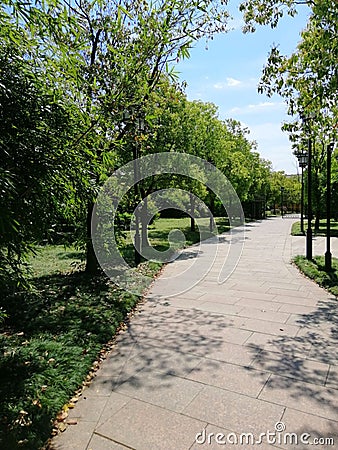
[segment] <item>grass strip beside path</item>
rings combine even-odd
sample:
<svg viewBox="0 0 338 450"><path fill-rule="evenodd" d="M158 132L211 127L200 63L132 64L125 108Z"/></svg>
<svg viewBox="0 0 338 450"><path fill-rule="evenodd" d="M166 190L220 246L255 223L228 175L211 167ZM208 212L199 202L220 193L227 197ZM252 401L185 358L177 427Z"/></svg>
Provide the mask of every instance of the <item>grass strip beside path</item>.
<svg viewBox="0 0 338 450"><path fill-rule="evenodd" d="M43 446L49 437L56 417L63 407L69 405L70 400L97 367L97 362L100 354L109 344L119 328L139 301L138 297L122 290L111 281L104 276L90 277L83 272L83 254L74 248L66 249L62 246L47 246L38 248L38 255L30 260L33 290L11 293L0 292L0 303L8 317L1 325L0 334L0 450L38 450ZM189 232L189 218L181 219L161 219L155 222L149 233L151 244L162 250L168 247L167 237L170 230L179 229L185 233L187 246L200 241L199 232ZM139 266L139 270L151 277L155 276L161 266L159 263L145 262ZM202 239L210 237L207 219L200 219ZM223 219L218 219L219 233L228 230L227 222ZM133 250L126 244L124 249L133 262Z"/></svg>
<svg viewBox="0 0 338 450"><path fill-rule="evenodd" d="M33 291L18 293L1 298L1 303L9 317L1 327L0 342L1 351L0 362L0 450L30 449L39 450L49 437L53 426L53 420L62 407L67 404L86 379L99 355L138 302L138 297L120 289L104 276L90 277L80 270L69 271L73 267L79 269L81 265L80 254L73 249L67 251L61 246L46 246L32 262L33 275ZM147 263L140 267L153 277L159 269L159 264ZM63 272L67 265L68 272Z"/></svg>
<svg viewBox="0 0 338 450"><path fill-rule="evenodd" d="M314 236L326 236L326 220L321 218L320 223L319 230L315 230L314 227L314 221L312 221L312 227ZM302 236L300 222L296 222L292 224L291 235L296 236ZM338 237L338 221L331 219L330 225L331 231L331 236L334 237ZM304 229L306 232L307 226L307 219L304 219Z"/></svg>
<svg viewBox="0 0 338 450"><path fill-rule="evenodd" d="M307 260L305 256L296 256L293 260L296 265L302 273L308 277L316 282L317 284L326 289L333 294L337 296L338 294L338 258L332 258L332 272L325 272L325 260L324 256L315 256L312 261Z"/></svg>

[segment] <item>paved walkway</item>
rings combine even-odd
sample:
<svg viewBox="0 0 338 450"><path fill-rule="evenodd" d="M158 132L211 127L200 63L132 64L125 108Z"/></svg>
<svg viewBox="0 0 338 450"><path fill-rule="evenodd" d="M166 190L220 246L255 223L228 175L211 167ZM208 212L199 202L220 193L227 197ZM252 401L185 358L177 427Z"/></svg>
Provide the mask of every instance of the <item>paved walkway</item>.
<svg viewBox="0 0 338 450"><path fill-rule="evenodd" d="M253 443L232 445L241 433L253 433L246 439L259 439L260 433L275 432L275 425L284 432L268 438L262 435L262 443L257 448L309 449L300 439L311 441L317 437L335 437L335 445L323 444L316 448L338 448L338 327L337 300L302 276L290 263L291 254L304 253L305 238L291 238L289 234L293 220L277 218L249 224L246 228L243 252L237 267L224 284L217 284L217 278L229 245L226 238L219 246L220 251L210 271L200 283L183 293L170 298L171 291L177 291L177 281L168 278L186 269L186 264L197 258L203 258L205 254L196 252L169 265L150 291L146 301L132 319L129 329L119 336L117 346L103 363L90 387L85 389L81 398L70 414L70 419L77 419L77 425L69 425L66 431L54 438L54 448L58 450L108 450L123 449L152 450L187 450L231 448L254 448ZM299 445L283 444L287 433L298 433ZM322 239L315 239L315 245L322 245Z"/></svg>

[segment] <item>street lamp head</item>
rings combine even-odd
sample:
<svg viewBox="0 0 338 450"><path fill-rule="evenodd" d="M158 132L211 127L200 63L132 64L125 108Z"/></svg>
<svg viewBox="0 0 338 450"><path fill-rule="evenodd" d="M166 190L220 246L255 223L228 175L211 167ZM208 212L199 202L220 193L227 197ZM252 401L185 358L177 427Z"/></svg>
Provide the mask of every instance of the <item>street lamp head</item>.
<svg viewBox="0 0 338 450"><path fill-rule="evenodd" d="M327 147L327 152L328 150L331 154L332 153L336 145L336 142L332 142L330 143L329 143Z"/></svg>
<svg viewBox="0 0 338 450"><path fill-rule="evenodd" d="M137 131L143 132L146 128L146 124L142 112L138 111L134 106L130 106L129 108L124 110L122 113L122 120L126 123L134 123L135 127L136 127Z"/></svg>
<svg viewBox="0 0 338 450"><path fill-rule="evenodd" d="M299 165L301 168L305 168L308 162L308 156L307 152L300 150L294 152L294 155L297 157Z"/></svg>
<svg viewBox="0 0 338 450"><path fill-rule="evenodd" d="M305 168L307 166L308 160L308 154L306 152L302 152L299 157L298 159L299 161L299 165L301 168Z"/></svg>

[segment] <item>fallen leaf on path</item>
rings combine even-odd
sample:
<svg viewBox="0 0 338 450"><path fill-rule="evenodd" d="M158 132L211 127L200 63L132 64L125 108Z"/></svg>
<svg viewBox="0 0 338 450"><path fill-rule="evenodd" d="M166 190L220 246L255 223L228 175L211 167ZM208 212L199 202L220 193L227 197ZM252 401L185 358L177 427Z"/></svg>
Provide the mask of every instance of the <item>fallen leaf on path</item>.
<svg viewBox="0 0 338 450"><path fill-rule="evenodd" d="M68 411L62 411L59 413L58 414L56 418L58 422L62 422L64 420L68 417Z"/></svg>
<svg viewBox="0 0 338 450"><path fill-rule="evenodd" d="M61 422L58 426L59 430L62 432L63 432L67 429L67 425L63 422Z"/></svg>
<svg viewBox="0 0 338 450"><path fill-rule="evenodd" d="M66 421L67 425L77 425L78 422L77 419L70 419Z"/></svg>

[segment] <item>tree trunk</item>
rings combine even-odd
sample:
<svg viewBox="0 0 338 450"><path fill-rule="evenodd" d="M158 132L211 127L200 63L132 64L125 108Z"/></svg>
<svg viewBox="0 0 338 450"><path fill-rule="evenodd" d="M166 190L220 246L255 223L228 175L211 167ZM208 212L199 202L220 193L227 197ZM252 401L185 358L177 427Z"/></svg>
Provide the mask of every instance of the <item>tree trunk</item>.
<svg viewBox="0 0 338 450"><path fill-rule="evenodd" d="M315 231L319 231L320 225L320 213L321 212L317 211L316 210L315 221L314 227Z"/></svg>
<svg viewBox="0 0 338 450"><path fill-rule="evenodd" d="M191 192L190 194L190 214L191 212L190 219L190 229L193 233L195 230L195 221L194 217L195 211L195 197Z"/></svg>
<svg viewBox="0 0 338 450"><path fill-rule="evenodd" d="M213 194L210 189L209 191L210 201L210 210L209 227L209 231L212 233L215 225L213 216L214 212L214 198Z"/></svg>
<svg viewBox="0 0 338 450"><path fill-rule="evenodd" d="M92 219L94 208L94 202L88 202L87 213L87 219L86 236L87 240L86 247L86 265L85 272L92 275L96 275L99 273L100 269L99 263L96 256L93 245L92 238ZM93 216L93 228L95 231L97 224L95 218Z"/></svg>
<svg viewBox="0 0 338 450"><path fill-rule="evenodd" d="M141 222L141 240L142 250L146 249L145 248L149 247L148 235L147 231L148 231L147 227L148 223L148 214L147 201L147 197L145 197L143 201L143 204L140 212L141 212L140 216Z"/></svg>

